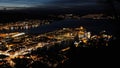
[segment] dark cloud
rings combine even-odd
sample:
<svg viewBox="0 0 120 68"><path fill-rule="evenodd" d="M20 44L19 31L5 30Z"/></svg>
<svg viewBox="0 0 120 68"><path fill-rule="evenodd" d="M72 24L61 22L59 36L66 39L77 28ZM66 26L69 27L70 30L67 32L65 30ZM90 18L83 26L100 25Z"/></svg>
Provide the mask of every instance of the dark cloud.
<svg viewBox="0 0 120 68"><path fill-rule="evenodd" d="M82 6L95 5L98 0L53 0L55 1L51 2L51 4L62 6L68 7L75 6Z"/></svg>
<svg viewBox="0 0 120 68"><path fill-rule="evenodd" d="M35 6L39 5L46 6L52 6L50 5L58 6L63 5L64 6L68 6L81 5L88 5L93 4L98 0L0 0L0 6L3 6L1 5L6 6L7 4L7 6L11 5L10 6L14 5L13 6L17 5L16 6L26 5L24 6Z"/></svg>
<svg viewBox="0 0 120 68"><path fill-rule="evenodd" d="M28 6L41 5L49 3L51 0L0 0L0 6L9 6L7 7L14 6L12 7L17 6L15 7L19 6L23 6L21 5L26 6Z"/></svg>
<svg viewBox="0 0 120 68"><path fill-rule="evenodd" d="M92 2L96 2L98 0L54 0L53 4L54 3L60 3L58 4L67 3L79 3Z"/></svg>

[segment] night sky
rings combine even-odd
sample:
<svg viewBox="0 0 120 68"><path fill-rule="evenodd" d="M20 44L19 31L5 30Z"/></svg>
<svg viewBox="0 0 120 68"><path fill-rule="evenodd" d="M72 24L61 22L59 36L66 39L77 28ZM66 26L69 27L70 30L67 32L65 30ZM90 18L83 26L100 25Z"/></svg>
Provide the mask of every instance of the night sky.
<svg viewBox="0 0 120 68"><path fill-rule="evenodd" d="M107 9L116 8L114 9L118 11L119 9L120 11L119 5L120 7L120 1L118 0L0 0L0 10L4 10L2 9L7 8L7 10L16 9L20 8L19 7L23 9L24 8L28 7L29 9L29 7L32 8L36 7L39 8L46 8L44 9L48 8L46 9L51 8L73 8L71 9L76 8L82 9L80 8L82 8L91 10L96 9L104 10L102 9L106 8L104 9L109 8Z"/></svg>
<svg viewBox="0 0 120 68"><path fill-rule="evenodd" d="M95 3L99 0L0 0L0 6L5 7L30 7L43 6L66 6L64 7L69 6L81 6L88 5L92 5L97 4Z"/></svg>

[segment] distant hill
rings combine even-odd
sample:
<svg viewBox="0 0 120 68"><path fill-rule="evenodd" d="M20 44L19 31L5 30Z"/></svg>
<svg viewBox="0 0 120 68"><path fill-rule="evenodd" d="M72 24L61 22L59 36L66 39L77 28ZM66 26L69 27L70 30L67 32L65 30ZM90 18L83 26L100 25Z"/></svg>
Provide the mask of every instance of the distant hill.
<svg viewBox="0 0 120 68"><path fill-rule="evenodd" d="M97 13L102 13L100 12L104 13L105 12L104 9L100 8L98 8L95 6L90 8L86 7L82 7L82 8L77 6L76 7L66 8L54 8L56 7L44 8L37 7L31 8L18 9L10 10L0 10L0 23L10 22L22 20L27 19L45 18L46 16L50 14L55 14L53 15L57 14L56 15L60 14L64 14L68 13L66 14L70 13L84 15L84 14Z"/></svg>

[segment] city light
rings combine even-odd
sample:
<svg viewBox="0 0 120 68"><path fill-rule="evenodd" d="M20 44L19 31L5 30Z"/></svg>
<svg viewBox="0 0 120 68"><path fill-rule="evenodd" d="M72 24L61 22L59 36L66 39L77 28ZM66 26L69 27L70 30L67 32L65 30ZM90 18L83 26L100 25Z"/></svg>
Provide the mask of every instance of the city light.
<svg viewBox="0 0 120 68"><path fill-rule="evenodd" d="M8 66L10 66L14 68L17 63L16 62L17 60L15 59L24 59L29 60L27 65L28 67L38 61L41 63L45 64L49 67L57 67L58 64L62 64L69 59L69 56L66 55L66 53L72 50L74 50L74 48L106 48L110 46L111 41L113 41L115 37L107 32L107 30L101 30L100 32L96 33L93 32L89 30L85 27L84 26L72 27L65 27L55 30L48 32L40 33L36 34L32 34L28 32L27 31L38 28L44 25L48 25L53 23L49 20L29 20L25 21L20 21L13 23L0 24L0 32L1 30L0 37L0 55L3 55L7 57L0 59L0 65L8 64ZM76 16L77 18L75 19L79 20L82 18L88 18L92 16L92 18L97 19L103 19L103 14L100 14L100 16L96 14L97 15L89 15L81 17L77 16ZM66 15L60 16L58 14L58 18L62 16L62 17L64 17L63 20L75 18L73 14L64 14ZM59 57L61 59L55 59L48 57L54 53L52 52L55 52L55 56ZM24 31L21 31L22 30ZM7 32L4 32L5 31ZM7 62L4 62L5 61Z"/></svg>

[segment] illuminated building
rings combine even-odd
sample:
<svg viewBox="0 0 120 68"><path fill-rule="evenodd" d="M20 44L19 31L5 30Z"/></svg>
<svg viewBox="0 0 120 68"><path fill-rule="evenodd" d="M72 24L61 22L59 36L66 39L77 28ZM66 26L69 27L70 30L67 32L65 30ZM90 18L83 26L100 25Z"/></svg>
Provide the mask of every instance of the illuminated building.
<svg viewBox="0 0 120 68"><path fill-rule="evenodd" d="M78 47L79 45L79 43L75 41L74 43L75 47Z"/></svg>
<svg viewBox="0 0 120 68"><path fill-rule="evenodd" d="M9 43L13 41L13 38L9 36L5 37L2 41L2 42Z"/></svg>
<svg viewBox="0 0 120 68"><path fill-rule="evenodd" d="M87 36L90 40L91 34L91 32L88 32L87 35Z"/></svg>
<svg viewBox="0 0 120 68"><path fill-rule="evenodd" d="M18 37L26 34L24 33L19 33L17 34L12 36L13 38Z"/></svg>

